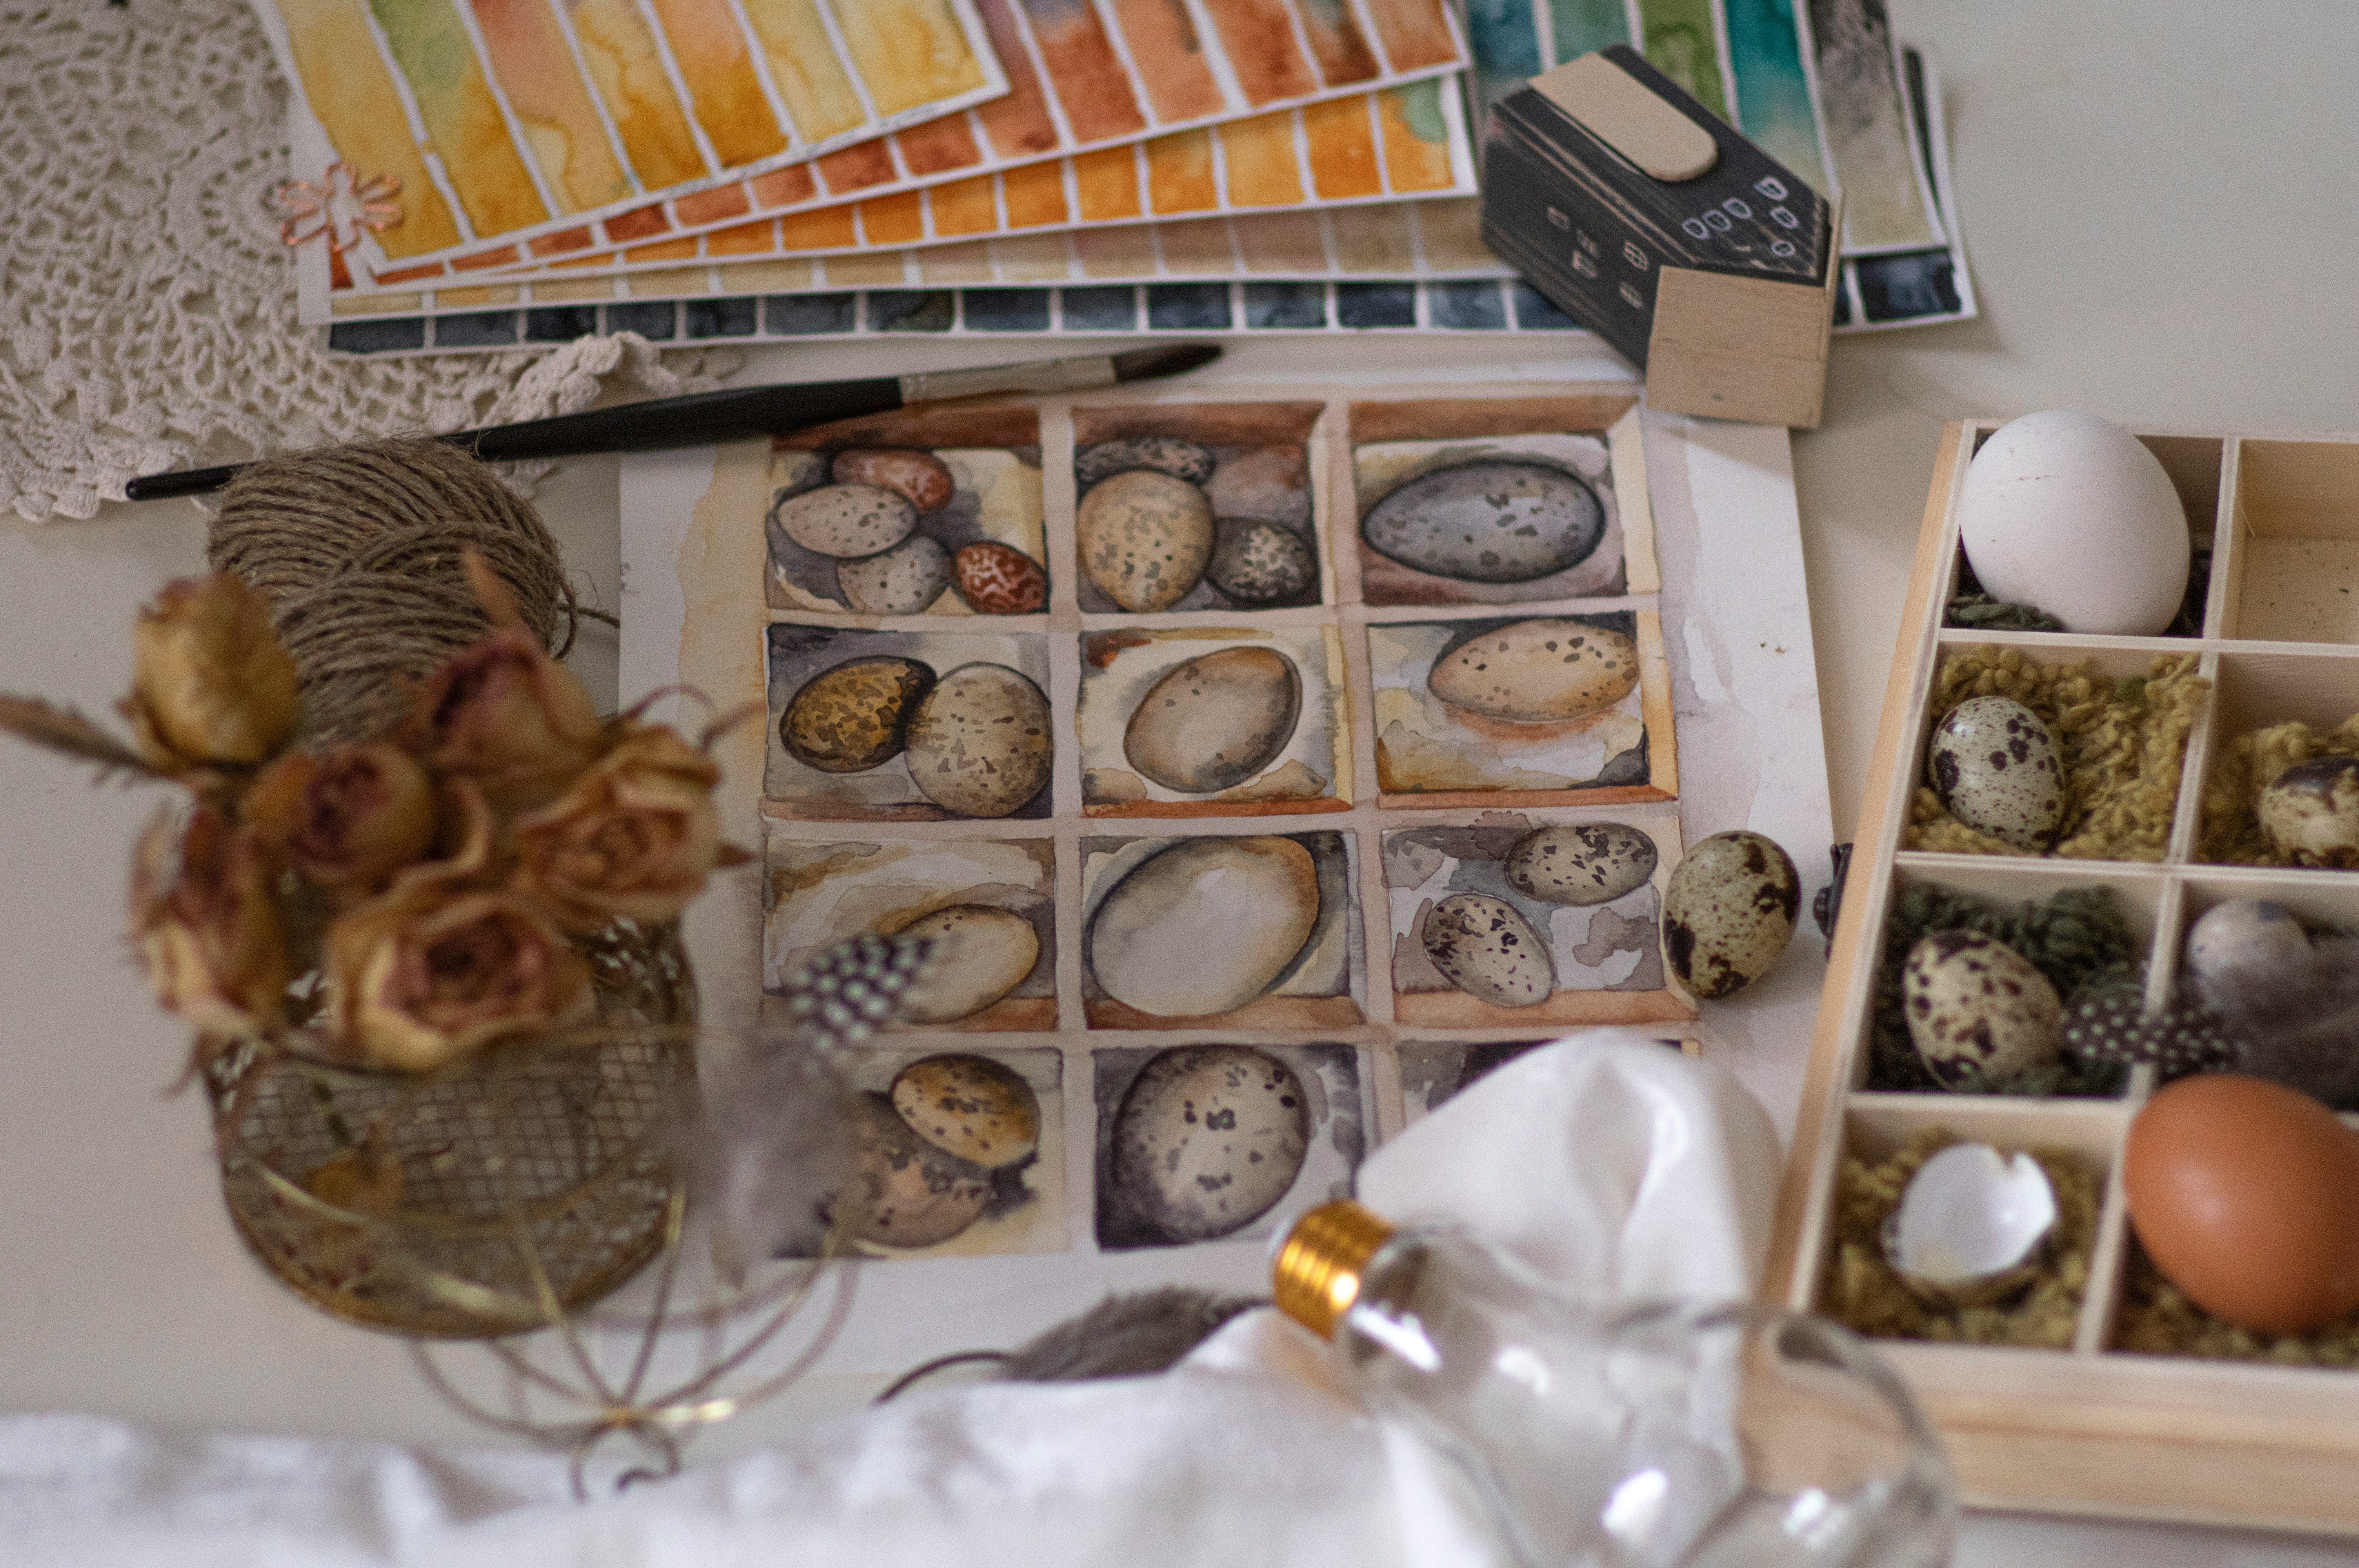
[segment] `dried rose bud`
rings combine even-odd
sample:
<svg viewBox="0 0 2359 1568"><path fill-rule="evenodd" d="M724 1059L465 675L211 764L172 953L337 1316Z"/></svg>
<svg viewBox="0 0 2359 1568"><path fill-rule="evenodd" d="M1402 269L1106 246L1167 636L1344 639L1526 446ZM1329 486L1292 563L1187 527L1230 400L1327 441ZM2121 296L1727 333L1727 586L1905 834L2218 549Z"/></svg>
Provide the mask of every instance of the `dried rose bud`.
<svg viewBox="0 0 2359 1568"><path fill-rule="evenodd" d="M257 764L276 753L292 735L298 719L298 680L295 663L272 632L266 601L232 576L217 575L173 581L141 614L135 627L136 676L133 692L121 705L144 757L161 772L179 772L205 764Z"/></svg>
<svg viewBox="0 0 2359 1568"><path fill-rule="evenodd" d="M223 1038L271 1030L280 1020L290 969L279 914L271 894L267 860L250 829L235 828L210 807L200 807L181 840L177 875L164 885L171 851L171 823L161 817L143 836L136 860L132 895L133 937L159 1004L209 1037Z"/></svg>
<svg viewBox="0 0 2359 1568"><path fill-rule="evenodd" d="M323 886L341 892L371 892L426 853L433 843L437 821L433 785L419 763L397 747L380 742L342 746L317 758L298 753L275 763L256 782L245 803L245 816L295 868Z"/></svg>
<svg viewBox="0 0 2359 1568"><path fill-rule="evenodd" d="M710 759L665 727L634 725L563 796L516 822L517 888L546 905L572 930L594 930L617 916L657 921L672 917L701 889L720 852L719 824L711 794L720 773Z"/></svg>
<svg viewBox="0 0 2359 1568"><path fill-rule="evenodd" d="M549 657L531 634L518 628L495 631L449 660L424 687L402 737L432 768L476 782L493 807L506 814L531 808L553 800L596 755L602 727L592 701L572 676Z"/></svg>
<svg viewBox="0 0 2359 1568"><path fill-rule="evenodd" d="M371 1065L407 1071L426 1072L468 1054L495 1041L549 1028L574 1011L586 997L591 971L544 913L520 895L499 892L462 892L454 896L429 881L397 890L345 914L331 925L325 942L332 1032L346 1052Z"/></svg>

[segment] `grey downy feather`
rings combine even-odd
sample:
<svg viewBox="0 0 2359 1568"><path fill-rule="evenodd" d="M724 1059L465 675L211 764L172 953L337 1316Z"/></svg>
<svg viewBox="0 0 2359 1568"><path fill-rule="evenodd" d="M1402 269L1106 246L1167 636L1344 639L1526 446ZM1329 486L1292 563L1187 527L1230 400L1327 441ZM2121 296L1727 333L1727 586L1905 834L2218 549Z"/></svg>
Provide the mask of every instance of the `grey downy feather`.
<svg viewBox="0 0 2359 1568"><path fill-rule="evenodd" d="M2202 1000L2242 1041L2242 1071L2290 1087L2340 1110L2359 1109L2359 936L2332 935L2316 937L2309 949L2285 960L2248 964L2212 977L2201 988Z"/></svg>

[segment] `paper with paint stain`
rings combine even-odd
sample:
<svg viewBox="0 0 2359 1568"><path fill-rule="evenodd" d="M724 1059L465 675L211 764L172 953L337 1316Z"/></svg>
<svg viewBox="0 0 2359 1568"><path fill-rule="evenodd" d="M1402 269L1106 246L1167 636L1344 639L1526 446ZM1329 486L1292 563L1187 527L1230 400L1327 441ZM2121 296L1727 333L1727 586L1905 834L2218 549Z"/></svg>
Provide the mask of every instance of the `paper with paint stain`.
<svg viewBox="0 0 2359 1568"><path fill-rule="evenodd" d="M1078 0L973 0L1011 82L1007 95L958 115L805 161L534 233L525 244L357 261L355 283L399 288L557 262L603 268L616 255L647 266L722 254L812 254L1192 212L1472 189L1472 163L1454 155L1464 136L1436 78L1460 70L1468 57L1447 0L1205 0L1203 29L1180 0L1118 0L1100 9Z"/></svg>
<svg viewBox="0 0 2359 1568"><path fill-rule="evenodd" d="M1321 248L1315 215L1321 209L1376 208L1395 214L1376 227L1407 231L1402 200L1464 195L1475 189L1474 158L1457 81L1429 81L965 182L772 219L525 268L473 274L441 293L534 281L561 297L569 281L664 275L704 264L747 264L774 259L810 271L810 258L828 258L828 275L869 285L951 269L973 274L982 242L999 239L1075 252L1076 277L1114 267L1136 276L1141 256L1202 250L1208 238L1168 219L1201 221L1245 214L1268 224L1281 256ZM349 273L332 293L343 298L416 292L419 283L364 283ZM1473 241L1467 267L1497 267ZM1221 265L1232 265L1230 244L1217 243ZM959 253L935 265L933 246Z"/></svg>
<svg viewBox="0 0 2359 1568"><path fill-rule="evenodd" d="M321 145L363 177L398 175L403 222L362 242L349 259L369 272L424 258L491 254L689 189L726 185L750 172L794 167L836 148L1004 97L1009 85L973 0L255 0L290 81L298 146Z"/></svg>

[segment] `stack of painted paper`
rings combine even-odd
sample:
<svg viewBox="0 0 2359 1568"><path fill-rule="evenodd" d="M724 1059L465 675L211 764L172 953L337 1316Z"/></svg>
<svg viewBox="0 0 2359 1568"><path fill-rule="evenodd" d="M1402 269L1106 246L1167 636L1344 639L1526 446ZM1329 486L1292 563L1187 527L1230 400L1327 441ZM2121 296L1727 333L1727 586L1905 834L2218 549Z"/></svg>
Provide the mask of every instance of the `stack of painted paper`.
<svg viewBox="0 0 2359 1568"><path fill-rule="evenodd" d="M298 86L292 111L296 173L319 181L341 159L353 182L399 176L401 221L382 230L351 222L297 249L304 317L341 349L378 352L554 342L603 328L665 339L796 338L889 332L984 333L1570 330L1574 326L1484 249L1476 231L1473 119L1505 86L1592 49L1625 41L1788 163L1843 186L1852 211L1841 321L1871 327L1973 315L1973 302L1948 207L1938 98L1916 53L1894 49L1879 1L1715 0L1475 0L1464 32L1449 0L255 0Z"/></svg>

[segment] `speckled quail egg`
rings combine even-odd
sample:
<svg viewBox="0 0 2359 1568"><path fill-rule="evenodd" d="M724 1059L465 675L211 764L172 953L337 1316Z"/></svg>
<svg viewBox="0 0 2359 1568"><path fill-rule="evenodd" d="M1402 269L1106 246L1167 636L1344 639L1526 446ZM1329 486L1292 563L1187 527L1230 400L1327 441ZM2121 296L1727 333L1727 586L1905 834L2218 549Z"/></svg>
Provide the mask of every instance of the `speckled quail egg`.
<svg viewBox="0 0 2359 1568"><path fill-rule="evenodd" d="M1710 835L1689 849L1673 870L1664 894L1661 950L1673 974L1689 994L1702 1000L1729 997L1769 971L1791 938L1799 903L1800 880L1789 855L1767 837L1745 829Z"/></svg>
<svg viewBox="0 0 2359 1568"><path fill-rule="evenodd" d="M2217 1000L2214 989L2242 974L2288 963L2310 951L2310 938L2305 927L2284 905L2266 900L2231 899L2206 910L2190 927L2185 947L2185 966L2197 991L2208 1000Z"/></svg>
<svg viewBox="0 0 2359 1568"><path fill-rule="evenodd" d="M2256 806L2259 825L2277 852L2301 866L2349 869L2359 867L2359 756L2328 755L2298 763L2281 773L2262 790Z"/></svg>
<svg viewBox="0 0 2359 1568"><path fill-rule="evenodd" d="M1555 989L1555 972L1548 947L1521 914L1503 899L1462 892L1441 899L1426 916L1422 931L1423 946L1437 968L1460 990L1491 1005L1510 1008L1530 1006L1546 1000Z"/></svg>
<svg viewBox="0 0 2359 1568"><path fill-rule="evenodd" d="M2010 697L1989 696L1972 698L1951 709L1936 725L1929 748L1928 776L1934 790L1960 823L2026 849L2042 851L2051 844L2062 819L2063 797L2060 752L2053 731L2038 714Z"/></svg>
<svg viewBox="0 0 2359 1568"><path fill-rule="evenodd" d="M1965 930L1942 930L1924 935L1909 952L1903 971L1903 1004L1908 1032L1919 1057L1935 1080L1947 1088L1999 1084L2055 1062L2061 1049L2061 1007L2055 988L2038 969L2012 948L1985 935Z"/></svg>

